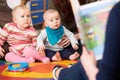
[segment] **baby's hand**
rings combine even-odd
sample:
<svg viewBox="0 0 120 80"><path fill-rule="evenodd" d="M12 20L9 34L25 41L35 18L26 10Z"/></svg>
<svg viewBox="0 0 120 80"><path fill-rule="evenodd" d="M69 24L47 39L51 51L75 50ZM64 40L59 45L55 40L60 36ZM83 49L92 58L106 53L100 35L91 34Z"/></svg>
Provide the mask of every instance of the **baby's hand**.
<svg viewBox="0 0 120 80"><path fill-rule="evenodd" d="M45 46L43 45L39 47L36 47L37 52L38 51L41 51L45 50Z"/></svg>
<svg viewBox="0 0 120 80"><path fill-rule="evenodd" d="M39 50L40 55L43 57L47 56L45 55L45 51L43 50L44 51Z"/></svg>
<svg viewBox="0 0 120 80"><path fill-rule="evenodd" d="M44 46L36 47L36 49L40 54L41 56L45 56L45 46L43 45Z"/></svg>
<svg viewBox="0 0 120 80"><path fill-rule="evenodd" d="M72 46L74 50L77 50L78 49L78 45L77 44L73 44Z"/></svg>
<svg viewBox="0 0 120 80"><path fill-rule="evenodd" d="M4 52L5 52L3 48L1 46L0 49L0 57L4 57Z"/></svg>

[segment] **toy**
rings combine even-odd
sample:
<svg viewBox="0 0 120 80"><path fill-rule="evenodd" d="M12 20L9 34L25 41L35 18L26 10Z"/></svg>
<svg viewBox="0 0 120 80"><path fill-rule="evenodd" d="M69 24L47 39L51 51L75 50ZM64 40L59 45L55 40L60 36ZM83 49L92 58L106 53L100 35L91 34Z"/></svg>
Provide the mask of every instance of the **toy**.
<svg viewBox="0 0 120 80"><path fill-rule="evenodd" d="M15 62L17 63L12 63L8 65L8 71L11 72L22 72L26 71L29 67L29 64L25 62Z"/></svg>

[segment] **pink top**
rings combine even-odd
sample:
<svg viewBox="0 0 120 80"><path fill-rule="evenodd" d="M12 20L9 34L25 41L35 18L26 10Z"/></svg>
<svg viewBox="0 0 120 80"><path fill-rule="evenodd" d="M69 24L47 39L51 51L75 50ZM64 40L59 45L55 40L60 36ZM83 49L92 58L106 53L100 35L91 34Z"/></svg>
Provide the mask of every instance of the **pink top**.
<svg viewBox="0 0 120 80"><path fill-rule="evenodd" d="M3 45L6 40L7 42L7 38L10 38L7 36L11 36L15 38L16 40L16 42L11 44L10 45L9 50L16 53L16 54L21 55L22 55L22 52L26 45L27 46L36 46L36 39L38 35L36 30L32 27L31 26L28 28L24 30L19 29L15 23L8 23L3 27L4 28L0 30L0 46L2 46Z"/></svg>

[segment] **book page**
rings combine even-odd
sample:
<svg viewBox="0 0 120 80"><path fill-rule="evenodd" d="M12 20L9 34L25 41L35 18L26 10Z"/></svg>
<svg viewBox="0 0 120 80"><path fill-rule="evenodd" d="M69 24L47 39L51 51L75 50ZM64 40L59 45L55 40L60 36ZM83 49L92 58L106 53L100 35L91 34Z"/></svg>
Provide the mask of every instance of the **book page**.
<svg viewBox="0 0 120 80"><path fill-rule="evenodd" d="M97 60L102 59L104 48L104 42L106 29L106 25L109 14L109 13L112 8L118 1L116 0L107 0L99 1L91 3L84 5L82 5L82 6L78 4L77 4L76 6L77 1L77 0L74 1L75 3L71 0L72 2L71 4L73 5L71 6L75 5L73 8L74 15L76 19L76 23L78 28L80 31L82 43L83 44L87 47L88 50L92 50L95 54Z"/></svg>

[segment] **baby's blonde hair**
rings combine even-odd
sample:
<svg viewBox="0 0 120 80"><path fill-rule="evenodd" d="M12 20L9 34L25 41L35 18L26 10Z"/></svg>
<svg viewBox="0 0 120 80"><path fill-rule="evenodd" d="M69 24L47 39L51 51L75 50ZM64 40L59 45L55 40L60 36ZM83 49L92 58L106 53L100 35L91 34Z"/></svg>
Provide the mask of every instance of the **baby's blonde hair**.
<svg viewBox="0 0 120 80"><path fill-rule="evenodd" d="M56 13L60 14L59 13L57 10L53 9L49 9L45 11L43 15L43 19L45 20L46 16L50 14Z"/></svg>
<svg viewBox="0 0 120 80"><path fill-rule="evenodd" d="M29 10L30 10L27 6L23 5L17 5L17 6L13 8L12 12L12 16L14 16L16 11L21 10L19 9L26 10L24 9Z"/></svg>

